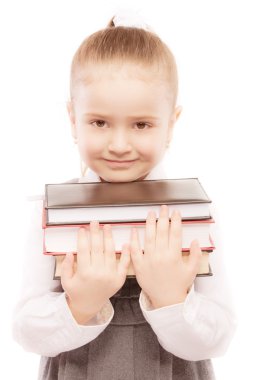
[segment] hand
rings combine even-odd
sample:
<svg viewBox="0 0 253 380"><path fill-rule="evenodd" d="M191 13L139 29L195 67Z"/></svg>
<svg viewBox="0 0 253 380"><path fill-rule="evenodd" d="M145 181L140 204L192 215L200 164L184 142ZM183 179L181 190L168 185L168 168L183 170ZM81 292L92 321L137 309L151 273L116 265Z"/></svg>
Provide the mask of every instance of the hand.
<svg viewBox="0 0 253 380"><path fill-rule="evenodd" d="M181 217L179 212L174 211L171 217L171 224L169 224L168 211L168 207L164 204L160 209L160 217L156 223L156 216L154 212L149 212L146 222L145 233L144 254L141 250L136 229L132 229L131 243L130 246L131 256L137 280L140 286L149 298L154 308L157 308L183 302L195 278L199 268L201 255L202 253L197 240L192 241L190 248L190 254L185 263L182 257L182 230Z"/></svg>
<svg viewBox="0 0 253 380"><path fill-rule="evenodd" d="M102 235L97 221L90 222L90 239L85 228L80 228L78 232L77 251L77 266L74 272L74 258L73 254L67 254L62 265L61 280L63 288L66 294L68 303L74 317L81 323L95 315L100 311L109 298L116 293L119 288L121 288L125 281L128 267L130 262L130 256L129 251L123 246L121 256L119 262L116 257L110 225L104 225Z"/></svg>

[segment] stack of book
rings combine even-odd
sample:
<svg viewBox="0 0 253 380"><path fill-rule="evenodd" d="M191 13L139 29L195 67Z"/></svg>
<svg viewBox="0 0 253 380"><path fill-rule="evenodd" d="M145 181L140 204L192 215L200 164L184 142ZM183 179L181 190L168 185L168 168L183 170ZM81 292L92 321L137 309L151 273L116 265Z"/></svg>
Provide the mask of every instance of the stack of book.
<svg viewBox="0 0 253 380"><path fill-rule="evenodd" d="M67 252L77 253L77 233L81 225L89 228L89 223L93 220L98 220L101 227L107 223L111 224L117 260L120 258L122 245L130 241L131 227L136 226L141 246L144 247L145 233L145 225L148 211L155 211L158 219L161 205L168 205L170 217L174 209L180 211L182 218L182 257L186 261L190 250L190 244L194 239L198 239L202 252L202 258L198 276L211 276L212 272L209 262L209 256L215 247L210 232L210 225L214 222L209 207L211 201L197 178L184 178L178 179L147 180L124 183L91 182L87 183L61 183L45 185L45 199L43 207L43 218L42 225L44 232L44 242L43 253L47 255L54 255L56 259L55 274L55 279L60 278L61 270L61 264ZM127 276L134 276L134 269L130 264Z"/></svg>

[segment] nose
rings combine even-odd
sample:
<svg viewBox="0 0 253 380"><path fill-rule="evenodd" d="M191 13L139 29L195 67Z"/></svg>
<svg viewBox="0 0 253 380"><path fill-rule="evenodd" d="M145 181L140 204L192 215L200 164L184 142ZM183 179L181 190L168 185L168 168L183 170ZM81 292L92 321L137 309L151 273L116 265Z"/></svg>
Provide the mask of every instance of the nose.
<svg viewBox="0 0 253 380"><path fill-rule="evenodd" d="M123 129L118 128L117 130L112 131L108 147L108 150L113 153L120 155L122 155L131 151L132 149L129 137L127 131L121 130Z"/></svg>

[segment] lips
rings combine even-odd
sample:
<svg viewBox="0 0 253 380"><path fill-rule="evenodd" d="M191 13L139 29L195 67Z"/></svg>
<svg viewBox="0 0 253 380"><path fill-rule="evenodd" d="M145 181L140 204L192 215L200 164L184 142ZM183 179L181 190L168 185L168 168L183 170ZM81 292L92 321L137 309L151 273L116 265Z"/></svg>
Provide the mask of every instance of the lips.
<svg viewBox="0 0 253 380"><path fill-rule="evenodd" d="M105 159L105 160L108 165L109 166L113 168L127 168L129 167L137 161L136 159L134 160L109 160Z"/></svg>
<svg viewBox="0 0 253 380"><path fill-rule="evenodd" d="M129 163L137 160L110 160L104 159L109 162L122 163Z"/></svg>

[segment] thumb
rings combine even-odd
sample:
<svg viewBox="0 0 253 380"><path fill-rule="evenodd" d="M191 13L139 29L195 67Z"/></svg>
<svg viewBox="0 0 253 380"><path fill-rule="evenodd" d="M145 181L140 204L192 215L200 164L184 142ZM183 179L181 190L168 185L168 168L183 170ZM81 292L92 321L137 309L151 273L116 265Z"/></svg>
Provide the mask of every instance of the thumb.
<svg viewBox="0 0 253 380"><path fill-rule="evenodd" d="M130 248L129 244L125 243L122 247L122 249L118 265L118 270L120 273L121 274L125 276L127 272L130 262Z"/></svg>
<svg viewBox="0 0 253 380"><path fill-rule="evenodd" d="M202 258L202 253L198 240L195 240L191 242L190 249L189 261L189 265L191 269L195 276L197 274L200 266L201 256Z"/></svg>
<svg viewBox="0 0 253 380"><path fill-rule="evenodd" d="M74 263L74 254L72 253L68 253L66 254L61 266L61 282L63 286L73 277L74 271L73 267Z"/></svg>

